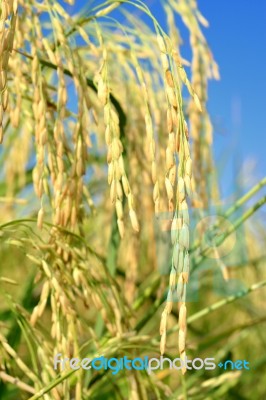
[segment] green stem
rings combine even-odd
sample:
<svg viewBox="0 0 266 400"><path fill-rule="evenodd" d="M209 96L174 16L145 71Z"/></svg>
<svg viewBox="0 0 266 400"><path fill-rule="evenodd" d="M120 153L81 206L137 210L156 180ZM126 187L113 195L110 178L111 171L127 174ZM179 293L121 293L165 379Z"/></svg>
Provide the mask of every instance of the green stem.
<svg viewBox="0 0 266 400"><path fill-rule="evenodd" d="M266 185L266 177L265 177L256 185L248 192L238 200L236 201L234 205L229 208L225 213L224 215L225 217L229 217L231 215L247 201L255 194L264 186Z"/></svg>
<svg viewBox="0 0 266 400"><path fill-rule="evenodd" d="M220 239L215 242L216 247L220 246L229 235L233 232L241 225L250 217L260 208L266 203L266 196L265 196L259 200L255 205L250 208L238 219L234 222L222 236ZM199 257L196 261L192 270L193 272L197 266L207 257L207 253L212 250L212 249L208 247L204 249L203 249Z"/></svg>
<svg viewBox="0 0 266 400"><path fill-rule="evenodd" d="M195 321L209 314L210 313L215 311L229 304L230 304L254 291L266 286L266 280L263 280L250 286L249 288L242 290L235 294L227 297L217 302L212 305L205 308L189 317L187 320L187 325L189 325ZM173 333L179 330L179 325L176 325L168 331L168 335L169 334Z"/></svg>
<svg viewBox="0 0 266 400"><path fill-rule="evenodd" d="M187 391L186 384L186 380L184 375L181 375L182 386L183 394L183 400L187 400Z"/></svg>
<svg viewBox="0 0 266 400"><path fill-rule="evenodd" d="M45 387L36 393L36 394L29 398L29 400L36 400L42 398L44 394L48 393L50 391L55 387L62 382L67 379L77 371L75 370L71 370L66 373L62 375L53 381Z"/></svg>
<svg viewBox="0 0 266 400"><path fill-rule="evenodd" d="M238 200L225 212L224 217L227 218L229 217L236 211L246 202L259 191L262 187L266 185L266 177L265 177L248 192ZM200 245L200 240L198 239L190 250L191 253L195 251ZM214 229L218 227L218 223L216 223L211 227Z"/></svg>

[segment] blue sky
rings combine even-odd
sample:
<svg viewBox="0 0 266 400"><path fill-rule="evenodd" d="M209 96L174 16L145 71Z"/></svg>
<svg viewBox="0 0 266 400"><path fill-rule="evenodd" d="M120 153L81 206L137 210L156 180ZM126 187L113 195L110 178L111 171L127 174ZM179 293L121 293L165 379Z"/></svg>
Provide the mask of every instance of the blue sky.
<svg viewBox="0 0 266 400"><path fill-rule="evenodd" d="M216 127L215 142L216 157L222 161L229 153L228 165L225 170L231 179L241 170L242 172L254 162L254 180L266 175L266 159L265 155L266 141L266 78L265 74L266 68L266 2L259 0L240 0L226 1L216 0L208 1L200 0L199 7L210 22L210 28L206 31L206 35L220 68L221 82L215 82L210 85L209 104L209 109Z"/></svg>

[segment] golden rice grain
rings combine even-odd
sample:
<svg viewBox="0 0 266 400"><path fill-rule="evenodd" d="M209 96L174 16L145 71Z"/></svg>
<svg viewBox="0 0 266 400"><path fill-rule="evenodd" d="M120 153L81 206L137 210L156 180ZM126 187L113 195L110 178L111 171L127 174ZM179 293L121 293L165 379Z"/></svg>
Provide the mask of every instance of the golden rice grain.
<svg viewBox="0 0 266 400"><path fill-rule="evenodd" d="M38 213L37 222L37 227L40 229L42 229L43 223L44 214L44 210L41 206L41 208Z"/></svg>
<svg viewBox="0 0 266 400"><path fill-rule="evenodd" d="M159 34L157 34L157 41L159 48L162 53L167 53L167 51L164 38Z"/></svg>
<svg viewBox="0 0 266 400"><path fill-rule="evenodd" d="M129 212L129 214L131 222L133 229L137 232L139 232L139 225L137 217L135 212L132 208Z"/></svg>
<svg viewBox="0 0 266 400"><path fill-rule="evenodd" d="M173 121L171 109L168 108L167 111L167 123L168 133L171 133L173 130Z"/></svg>
<svg viewBox="0 0 266 400"><path fill-rule="evenodd" d="M173 76L170 70L168 69L165 73L166 81L168 85L172 88L174 88L174 85Z"/></svg>
<svg viewBox="0 0 266 400"><path fill-rule="evenodd" d="M169 179L167 178L165 178L165 185L168 199L171 200L173 199L174 195L174 193L172 185Z"/></svg>
<svg viewBox="0 0 266 400"><path fill-rule="evenodd" d="M122 219L118 219L117 222L118 227L120 236L123 240L125 234L125 230L124 223Z"/></svg>
<svg viewBox="0 0 266 400"><path fill-rule="evenodd" d="M190 248L189 247L189 229L186 223L183 223L180 233L179 237L179 241L180 245L186 249Z"/></svg>
<svg viewBox="0 0 266 400"><path fill-rule="evenodd" d="M166 152L166 168L168 172L174 165L174 154L171 148L169 147L167 147Z"/></svg>
<svg viewBox="0 0 266 400"><path fill-rule="evenodd" d="M154 203L159 197L159 185L157 181L156 183L153 190L153 197Z"/></svg>
<svg viewBox="0 0 266 400"><path fill-rule="evenodd" d="M185 199L185 185L184 180L180 175L178 178L178 190L177 188L178 199L179 203L182 203Z"/></svg>
<svg viewBox="0 0 266 400"><path fill-rule="evenodd" d="M186 192L189 198L192 198L192 192L191 183L191 179L189 175L185 175L184 180Z"/></svg>
<svg viewBox="0 0 266 400"><path fill-rule="evenodd" d="M179 347L179 352L182 353L185 349L186 334L185 333L182 329L179 329L179 339L178 343Z"/></svg>

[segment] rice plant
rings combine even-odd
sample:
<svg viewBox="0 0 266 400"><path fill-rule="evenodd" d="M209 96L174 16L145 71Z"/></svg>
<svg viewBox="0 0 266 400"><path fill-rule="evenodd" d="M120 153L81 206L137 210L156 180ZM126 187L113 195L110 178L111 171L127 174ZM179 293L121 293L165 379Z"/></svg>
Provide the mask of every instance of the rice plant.
<svg viewBox="0 0 266 400"><path fill-rule="evenodd" d="M0 282L0 399L56 400L85 399L261 399L264 395L265 357L262 353L266 317L263 308L266 281L263 273L265 228L255 213L266 203L266 197L261 194L266 182L266 177L226 209L219 193L219 176L213 157L213 127L207 106L208 84L211 79L219 80L219 70L204 35L208 22L199 11L196 0L167 0L159 3L168 26L164 29L145 3L139 0L111 1L87 1L82 7L71 0L65 1L2 0L0 34L0 139L1 143L0 220L1 259ZM59 354L64 358L73 359L158 357L179 358L181 368L148 370L121 368L117 374L111 368L77 369L55 362ZM257 374L234 369L228 371L196 369L191 372L184 360L213 357L217 362L249 358ZM189 35L192 58L188 60L182 56L182 41L177 20L184 25ZM262 378L254 388L256 378Z"/></svg>

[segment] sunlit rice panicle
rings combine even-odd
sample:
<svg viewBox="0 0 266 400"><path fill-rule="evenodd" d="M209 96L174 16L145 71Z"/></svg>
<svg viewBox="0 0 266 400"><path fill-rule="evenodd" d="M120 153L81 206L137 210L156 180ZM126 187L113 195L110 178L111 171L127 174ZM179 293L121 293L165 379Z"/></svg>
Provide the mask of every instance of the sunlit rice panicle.
<svg viewBox="0 0 266 400"><path fill-rule="evenodd" d="M148 154L149 161L151 164L151 174L152 182L154 186L153 191L153 199L155 207L155 213L158 214L160 210L160 193L158 175L157 171L156 154L156 147L154 135L154 130L152 117L148 91L143 72L136 56L133 50L131 55L136 71L137 77L141 86L141 90L143 95L144 109L144 115L146 131L146 135Z"/></svg>
<svg viewBox="0 0 266 400"><path fill-rule="evenodd" d="M97 12L95 16L99 18L100 17L106 16L108 14L120 5L120 2L113 2L113 4L108 5Z"/></svg>
<svg viewBox="0 0 266 400"><path fill-rule="evenodd" d="M2 0L1 4L0 27L0 93L1 91L0 100L0 144L3 140L3 117L8 105L8 93L7 84L8 64L10 55L12 51L16 25L17 15L17 1L7 0L9 1Z"/></svg>
<svg viewBox="0 0 266 400"><path fill-rule="evenodd" d="M177 54L173 49L169 37L158 35L158 41L164 70L167 100L168 106L167 114L168 144L166 151L166 172L165 183L169 206L169 211L173 216L172 221L171 234L173 247L172 266L170 276L169 288L166 305L162 315L161 332L161 352L163 353L165 348L166 334L166 323L167 315L171 312L173 301L176 297L181 306L181 323L179 331L179 350L181 359L185 359L185 347L186 329L184 328L186 316L185 310L186 292L186 287L189 275L189 226L188 199L192 197L191 178L192 180L192 164L190 153L188 138L188 128L183 114L181 93L178 80L173 74L171 65L173 60L179 73L181 72L181 78L188 87L190 85ZM185 374L185 368L181 371ZM191 92L194 98L194 92ZM176 193L173 192L176 187Z"/></svg>
<svg viewBox="0 0 266 400"><path fill-rule="evenodd" d="M214 60L203 33L200 26L208 27L208 22L199 11L197 7L197 0L189 2L185 0L180 0L179 5L173 0L171 0L171 4L174 10L179 13L184 23L189 30L192 53L192 62L191 66L192 78L192 86L186 83L186 80L181 78L186 85L193 98L189 105L188 110L191 136L193 140L192 149L192 153L195 184L197 188L198 199L193 200L196 207L207 207L212 199L217 201L219 197L219 193L216 178L214 174L214 169L212 153L212 123L206 107L207 98L208 82L211 78L219 79L219 74L218 67Z"/></svg>
<svg viewBox="0 0 266 400"><path fill-rule="evenodd" d="M128 200L129 214L131 224L134 230L138 232L139 230L139 225L136 213L132 191L126 174L123 157L123 146L120 137L120 124L118 114L112 106L110 100L110 92L108 84L108 62L107 58L108 54L105 48L103 54L103 62L97 78L98 90L98 97L104 109L105 137L107 148L108 178L108 182L110 186L110 199L116 208L118 229L121 237L124 237L123 202L123 191Z"/></svg>
<svg viewBox="0 0 266 400"><path fill-rule="evenodd" d="M194 170L195 179L198 190L198 193L203 203L204 207L207 207L209 203L209 199L217 200L219 196L217 184L215 177L213 175L212 140L212 124L206 108L208 83L208 80L213 76L211 68L215 63L209 50L196 36L191 33L191 45L193 53L192 68L192 84L200 99L204 111L200 113L193 103L190 103L189 109L191 129L191 133L193 140L193 148ZM209 185L205 185L205 176L209 177Z"/></svg>

